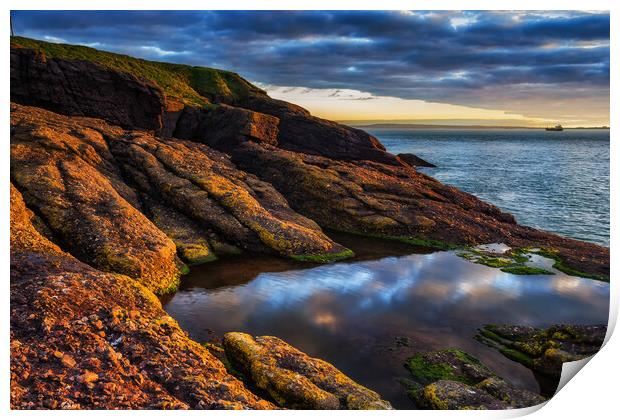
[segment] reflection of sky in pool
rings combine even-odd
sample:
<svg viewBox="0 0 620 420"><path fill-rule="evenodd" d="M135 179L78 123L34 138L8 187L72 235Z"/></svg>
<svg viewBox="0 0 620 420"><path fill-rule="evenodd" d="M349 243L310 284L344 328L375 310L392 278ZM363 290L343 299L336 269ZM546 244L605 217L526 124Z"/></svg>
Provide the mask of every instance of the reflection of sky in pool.
<svg viewBox="0 0 620 420"><path fill-rule="evenodd" d="M235 273L235 285L227 286L226 277L241 264L252 266L252 259L209 264L197 269L178 292L166 303L166 309L197 341L207 341L213 332L220 335L228 331L244 331L256 335L276 335L309 354L329 361L359 382L376 390L398 407L405 408L410 405L396 379L407 375L402 365L405 359L415 351L457 347L472 353L513 383L538 391L538 385L530 371L473 340L477 328L486 323L504 323L545 326L555 323L606 323L608 315L609 286L605 283L558 274L553 276L517 276L465 261L448 251L422 255L418 254L357 262L347 262L303 269L293 265L275 268L281 272ZM409 336L412 347L395 347L395 337ZM256 271L269 271L263 267Z"/></svg>

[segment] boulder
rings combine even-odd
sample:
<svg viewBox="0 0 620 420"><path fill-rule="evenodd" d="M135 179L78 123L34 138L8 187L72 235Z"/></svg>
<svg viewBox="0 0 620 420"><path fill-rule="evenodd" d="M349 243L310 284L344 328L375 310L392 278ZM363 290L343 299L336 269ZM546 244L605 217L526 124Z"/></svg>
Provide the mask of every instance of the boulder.
<svg viewBox="0 0 620 420"><path fill-rule="evenodd" d="M225 151L230 150L242 143L249 141L277 146L278 127L279 119L275 117L246 109L222 105L217 106L205 113L191 139L198 141L216 149Z"/></svg>
<svg viewBox="0 0 620 420"><path fill-rule="evenodd" d="M421 391L417 400L418 404L421 408L437 410L478 410L485 409L496 410L513 408L507 403L494 397L482 390L460 382L447 380L440 380L424 387Z"/></svg>
<svg viewBox="0 0 620 420"><path fill-rule="evenodd" d="M226 356L233 366L244 374L252 384L269 395L276 403L285 408L308 409L392 409L391 405L386 401L382 400L378 394L358 384L327 362L310 357L276 337L264 336L256 338L244 333L233 332L225 334L223 342Z"/></svg>
<svg viewBox="0 0 620 420"><path fill-rule="evenodd" d="M306 110L298 106L270 98L265 95L253 95L233 104L255 111L277 117L279 121L278 145L283 149L328 157L334 159L351 161L368 160L396 166L402 165L401 161L386 151L384 146L373 136L362 130L340 124L313 116Z"/></svg>

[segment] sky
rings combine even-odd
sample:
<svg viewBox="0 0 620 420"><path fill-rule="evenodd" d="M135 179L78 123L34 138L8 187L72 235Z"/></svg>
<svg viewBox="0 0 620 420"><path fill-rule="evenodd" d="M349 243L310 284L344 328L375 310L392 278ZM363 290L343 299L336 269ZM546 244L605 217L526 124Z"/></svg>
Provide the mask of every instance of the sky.
<svg viewBox="0 0 620 420"><path fill-rule="evenodd" d="M17 35L57 42L79 44L154 60L212 67L234 71L266 90L273 97L299 104L320 117L344 121L393 121L400 122L502 124L544 126L560 123L566 126L596 126L609 124L609 44L610 20L607 12L545 11L500 12L490 11L120 11L12 11L13 21Z"/></svg>

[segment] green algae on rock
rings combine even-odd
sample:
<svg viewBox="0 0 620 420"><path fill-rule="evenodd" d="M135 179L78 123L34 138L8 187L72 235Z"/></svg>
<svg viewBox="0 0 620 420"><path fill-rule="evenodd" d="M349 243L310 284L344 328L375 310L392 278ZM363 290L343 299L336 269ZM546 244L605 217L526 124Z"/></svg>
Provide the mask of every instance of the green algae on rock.
<svg viewBox="0 0 620 420"><path fill-rule="evenodd" d="M504 325L489 324L480 329L475 339L497 349L508 358L512 359L537 372L555 378L560 378L563 363L583 359L596 353L602 345L607 329L606 325L555 325L545 329L526 326Z"/></svg>
<svg viewBox="0 0 620 420"><path fill-rule="evenodd" d="M544 248L527 247L523 248L519 248L513 251L513 255L517 256L529 253L536 254L554 260L553 268L554 268L568 275L587 278L609 282L610 280L608 275L602 274L594 274L572 268L566 262L560 255L558 249Z"/></svg>
<svg viewBox="0 0 620 420"><path fill-rule="evenodd" d="M413 381L408 383L408 394L421 408L430 409L503 409L528 407L542 403L546 400L540 395L518 388L508 383L497 375L476 358L458 349L447 349L443 350L416 354L407 360L405 366L411 374Z"/></svg>
<svg viewBox="0 0 620 420"><path fill-rule="evenodd" d="M525 252L522 248L515 250L508 250L504 252L495 252L482 249L482 247L469 247L457 252L458 256L474 263L483 265L494 268L498 268L503 272L519 275L553 275L554 273L544 268L531 265L530 256L532 252Z"/></svg>
<svg viewBox="0 0 620 420"><path fill-rule="evenodd" d="M461 350L455 349L442 350L442 351L423 353L419 353L408 359L405 365L415 380L420 383L427 384L441 379L458 381L469 384L474 384L493 375L491 371L479 361Z"/></svg>
<svg viewBox="0 0 620 420"><path fill-rule="evenodd" d="M268 336L256 337L243 333L231 332L224 335L223 346L227 357L233 367L244 374L256 387L269 394L278 405L287 408L310 409L392 409L391 405L386 401L382 400L378 394L356 383L332 365L322 360L312 358L277 338Z"/></svg>

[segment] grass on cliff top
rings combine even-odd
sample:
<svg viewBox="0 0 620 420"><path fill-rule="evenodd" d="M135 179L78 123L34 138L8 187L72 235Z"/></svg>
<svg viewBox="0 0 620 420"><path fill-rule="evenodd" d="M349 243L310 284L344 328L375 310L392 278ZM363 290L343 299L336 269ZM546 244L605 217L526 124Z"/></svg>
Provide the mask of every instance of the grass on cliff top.
<svg viewBox="0 0 620 420"><path fill-rule="evenodd" d="M209 106L211 99L215 98L229 102L245 98L254 93L260 94L264 92L235 73L211 68L151 61L99 50L84 46L52 43L21 37L11 37L11 44L35 50L43 53L46 58L53 58L90 61L116 71L129 73L135 76L153 81L162 88L167 97L174 98L186 104L201 107Z"/></svg>

